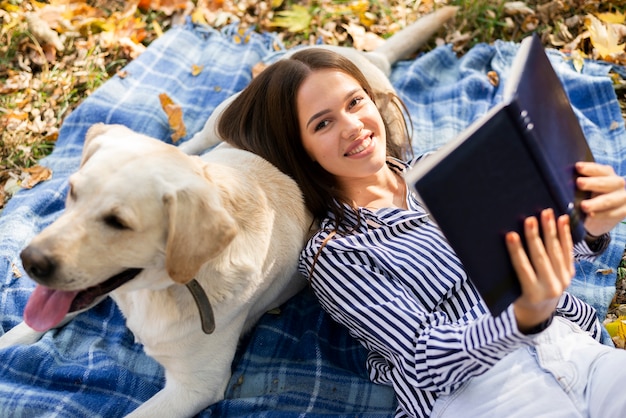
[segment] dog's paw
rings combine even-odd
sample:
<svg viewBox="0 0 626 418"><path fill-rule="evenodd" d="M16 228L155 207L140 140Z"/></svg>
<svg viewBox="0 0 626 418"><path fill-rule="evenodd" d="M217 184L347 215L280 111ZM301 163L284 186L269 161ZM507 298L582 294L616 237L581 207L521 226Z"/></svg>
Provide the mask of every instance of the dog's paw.
<svg viewBox="0 0 626 418"><path fill-rule="evenodd" d="M44 333L36 331L31 328L26 324L22 322L1 336L0 337L0 349L18 345L29 345L38 341Z"/></svg>

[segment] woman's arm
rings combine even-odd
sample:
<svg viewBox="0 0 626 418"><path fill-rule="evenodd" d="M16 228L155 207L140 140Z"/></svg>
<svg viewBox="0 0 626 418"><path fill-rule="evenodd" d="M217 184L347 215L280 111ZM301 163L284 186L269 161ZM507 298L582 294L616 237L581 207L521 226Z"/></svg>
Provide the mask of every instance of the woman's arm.
<svg viewBox="0 0 626 418"><path fill-rule="evenodd" d="M511 307L496 318L487 314L484 304L467 301L479 301L475 289L462 279L452 284L442 271L433 269L431 277L416 275L408 278L423 288L423 294L431 295L440 287L442 292L437 303L449 304L448 310L457 310L458 319L452 320L450 315L440 311L433 312L418 301L415 290L396 278L378 269L379 260L372 260L366 251L339 251L328 245L318 256L311 279L311 285L324 309L338 322L347 327L353 336L359 340L369 349L382 355L393 370L391 374L396 387L412 387L439 393L448 393L470 378L486 371L499 360L522 345L531 343L532 338L519 332ZM301 260L301 271L308 275L319 246L311 245L304 251ZM471 305L472 312L465 312L465 305ZM449 284L456 289L445 289Z"/></svg>

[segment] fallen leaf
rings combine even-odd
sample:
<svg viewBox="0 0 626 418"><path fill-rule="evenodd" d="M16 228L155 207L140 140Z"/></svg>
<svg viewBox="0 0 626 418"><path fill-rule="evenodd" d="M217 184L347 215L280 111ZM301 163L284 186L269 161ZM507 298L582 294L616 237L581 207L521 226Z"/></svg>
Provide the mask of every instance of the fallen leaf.
<svg viewBox="0 0 626 418"><path fill-rule="evenodd" d="M25 15L29 30L33 35L42 45L49 44L53 46L60 51L64 50L64 46L59 37L58 33L51 29L47 22L43 21L36 13L26 13Z"/></svg>
<svg viewBox="0 0 626 418"><path fill-rule="evenodd" d="M191 72L193 76L197 76L203 71L204 67L203 65L199 66L200 65L193 64L192 66L192 70Z"/></svg>
<svg viewBox="0 0 626 418"><path fill-rule="evenodd" d="M495 71L489 71L487 74L488 81L495 87L497 87L498 86L500 82L498 73Z"/></svg>
<svg viewBox="0 0 626 418"><path fill-rule="evenodd" d="M263 62L259 62L253 66L252 69L252 77L254 78L258 76L263 70L269 66L265 63Z"/></svg>
<svg viewBox="0 0 626 418"><path fill-rule="evenodd" d="M268 24L272 27L276 27L283 28L290 32L296 33L305 31L310 28L311 18L308 8L300 5L293 5L293 10L288 10L276 12L274 19Z"/></svg>
<svg viewBox="0 0 626 418"><path fill-rule="evenodd" d="M11 264L11 270L15 278L21 278L22 276L22 274L18 267L12 261Z"/></svg>
<svg viewBox="0 0 626 418"><path fill-rule="evenodd" d="M521 1L515 1L511 2L504 2L503 6L503 10L505 14L510 15L515 15L519 14L524 15L535 14L534 10L531 9L525 2Z"/></svg>
<svg viewBox="0 0 626 418"><path fill-rule="evenodd" d="M163 36L164 32L160 24L156 20L152 22L152 26L155 33L158 38L162 36ZM199 22L195 22L193 23L197 23Z"/></svg>
<svg viewBox="0 0 626 418"><path fill-rule="evenodd" d="M151 9L157 11L163 12L165 15L170 16L178 11L183 11L187 8L188 2L187 0L160 0L144 1L142 0L140 4L142 9L146 10Z"/></svg>
<svg viewBox="0 0 626 418"><path fill-rule="evenodd" d="M358 50L363 51L372 51L385 42L383 38L371 32L366 31L366 29L362 26L351 23L347 25L344 24L343 26L351 37L353 41L353 47Z"/></svg>
<svg viewBox="0 0 626 418"><path fill-rule="evenodd" d="M587 15L585 22L585 24L590 34L590 41L600 57L604 59L624 52L624 44L619 44L619 36L612 26L612 24L604 23L593 15Z"/></svg>
<svg viewBox="0 0 626 418"><path fill-rule="evenodd" d="M165 93L160 93L159 97L161 105L168 118L168 122L172 130L174 131L171 136L173 142L175 143L186 135L186 129L184 124L182 108L178 105Z"/></svg>
<svg viewBox="0 0 626 418"><path fill-rule="evenodd" d="M40 182L48 180L52 177L52 171L48 168L40 165L36 165L23 170L29 175L22 181L21 185L23 188L30 189Z"/></svg>
<svg viewBox="0 0 626 418"><path fill-rule="evenodd" d="M609 23L620 24L625 22L626 14L623 14L619 12L616 12L612 13L600 13L596 15L598 19L599 19L604 22Z"/></svg>
<svg viewBox="0 0 626 418"><path fill-rule="evenodd" d="M194 24L198 24L209 25L209 24L204 15L203 11L200 7L196 7L192 13L191 14L191 19Z"/></svg>

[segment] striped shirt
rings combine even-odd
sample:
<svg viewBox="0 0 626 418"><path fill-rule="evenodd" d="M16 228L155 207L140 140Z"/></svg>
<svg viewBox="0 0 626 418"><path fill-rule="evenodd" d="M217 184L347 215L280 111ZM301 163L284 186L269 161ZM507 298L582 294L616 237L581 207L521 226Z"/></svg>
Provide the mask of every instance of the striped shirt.
<svg viewBox="0 0 626 418"><path fill-rule="evenodd" d="M299 268L306 277L310 277L312 287L325 311L336 321L342 324L370 351L367 366L372 381L393 386L398 400L397 417L428 417L438 395L449 394L470 378L482 374L503 357L522 346L533 343L533 336L522 334L517 328L512 306L494 318L472 283L468 280L462 265L437 226L412 194L407 196L408 209L386 208L375 210L359 208L360 224L349 234L337 234L323 244L333 229L333 217L321 221L320 229L310 240L301 253ZM600 339L600 324L592 307L566 292L560 300L556 314L567 318L591 334L595 339ZM585 243L575 246L577 256L594 256ZM357 225L357 215L347 208L347 226ZM389 166L401 172L409 165L390 159Z"/></svg>

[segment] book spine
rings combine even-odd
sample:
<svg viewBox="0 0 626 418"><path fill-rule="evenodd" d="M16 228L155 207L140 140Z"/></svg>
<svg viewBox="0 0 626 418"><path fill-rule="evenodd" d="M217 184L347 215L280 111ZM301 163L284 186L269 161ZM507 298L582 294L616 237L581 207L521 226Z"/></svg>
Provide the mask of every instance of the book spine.
<svg viewBox="0 0 626 418"><path fill-rule="evenodd" d="M567 194L566 189L559 181L563 174L555 172L549 158L543 150L540 144L540 139L537 133L533 122L529 115L528 111L520 107L518 101L512 100L507 109L517 124L526 140L525 142L534 158L539 170L555 201L560 206L555 208L556 216L564 214L568 214L570 218L570 224L573 241L578 243L584 239L586 232L584 228L584 220L574 201L573 196Z"/></svg>

